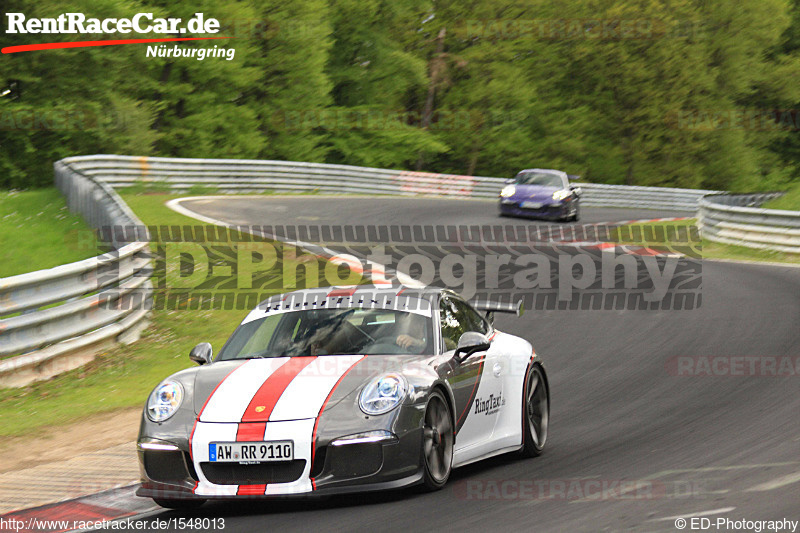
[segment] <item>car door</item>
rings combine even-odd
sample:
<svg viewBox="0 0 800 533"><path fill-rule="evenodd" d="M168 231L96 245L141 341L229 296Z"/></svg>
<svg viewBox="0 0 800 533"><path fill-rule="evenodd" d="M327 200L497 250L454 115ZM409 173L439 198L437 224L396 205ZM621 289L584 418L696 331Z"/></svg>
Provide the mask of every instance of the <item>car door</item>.
<svg viewBox="0 0 800 533"><path fill-rule="evenodd" d="M453 366L446 376L454 395L457 439L456 444L457 449L463 449L477 445L490 439L497 420L497 415L502 405L503 380L500 375L496 375L497 365L496 357L489 350L472 354L460 363ZM440 302L440 324L443 347L442 352L446 357L454 355L458 340L463 333L474 330L489 335L491 327L481 316L464 301L450 296L443 296Z"/></svg>

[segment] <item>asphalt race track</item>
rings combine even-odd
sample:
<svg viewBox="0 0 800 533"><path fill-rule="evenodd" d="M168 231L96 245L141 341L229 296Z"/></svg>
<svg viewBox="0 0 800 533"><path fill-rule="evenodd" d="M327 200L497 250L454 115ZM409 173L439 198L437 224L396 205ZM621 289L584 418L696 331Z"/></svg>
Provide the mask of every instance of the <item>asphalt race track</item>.
<svg viewBox="0 0 800 533"><path fill-rule="evenodd" d="M149 517L225 517L225 532L280 531L525 531L548 532L612 531L676 531L675 520L695 513L715 521L719 516L735 520L800 520L800 369L788 376L675 375L668 362L677 356L790 358L795 363L800 355L800 268L706 261L702 264L702 307L694 310L650 311L530 311L520 318L497 316L498 328L530 339L547 366L551 385L551 423L547 450L540 458L524 460L506 455L454 471L446 489L425 495L414 490L313 500L230 503L211 502L193 512L163 511ZM205 216L237 224L550 224L497 218L496 201L449 201L424 199L327 198L306 196L203 199L182 202L183 206ZM582 223L676 216L661 211L582 208Z"/></svg>

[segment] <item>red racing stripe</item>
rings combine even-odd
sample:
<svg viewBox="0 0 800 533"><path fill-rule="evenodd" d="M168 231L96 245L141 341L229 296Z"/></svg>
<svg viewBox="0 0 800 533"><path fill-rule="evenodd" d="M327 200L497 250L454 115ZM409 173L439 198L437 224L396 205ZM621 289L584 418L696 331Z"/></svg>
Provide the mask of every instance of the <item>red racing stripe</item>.
<svg viewBox="0 0 800 533"><path fill-rule="evenodd" d="M259 423L245 423L239 424L236 438L237 442L242 442L263 441L266 429L266 422L261 422Z"/></svg>
<svg viewBox="0 0 800 533"><path fill-rule="evenodd" d="M311 460L310 471L313 471L316 446L316 437L319 420L335 390L348 373L357 365L367 357L365 356L354 363L348 368L336 382L324 401L316 418L312 434L311 455ZM316 490L316 486L313 478L311 479L313 490Z"/></svg>
<svg viewBox="0 0 800 533"><path fill-rule="evenodd" d="M167 42L218 39L229 39L233 37L194 37L192 38L168 38L146 39L111 40L89 41L56 42L25 45L20 45L5 47L0 50L4 54L42 50L73 48L86 47L107 46L129 44L154 43Z"/></svg>
<svg viewBox="0 0 800 533"><path fill-rule="evenodd" d="M195 419L189 439L189 452L190 458L193 462L193 436L197 426L197 424L205 408L214 394L221 385L232 373L243 365L247 363L246 361L231 370L215 387L204 403L197 416ZM195 494L199 483L195 482L191 492Z"/></svg>
<svg viewBox="0 0 800 533"><path fill-rule="evenodd" d="M294 378L308 365L315 360L317 356L293 357L269 376L254 395L242 417L242 422L267 422L276 404L285 390Z"/></svg>
<svg viewBox="0 0 800 533"><path fill-rule="evenodd" d="M264 496L266 492L266 484L261 485L240 485L237 490L237 495L262 496Z"/></svg>
<svg viewBox="0 0 800 533"><path fill-rule="evenodd" d="M266 422L258 423L243 423L238 425L236 442L251 441L263 441L266 429ZM266 491L266 484L256 484L254 485L240 485L237 490L237 495L264 495Z"/></svg>
<svg viewBox="0 0 800 533"><path fill-rule="evenodd" d="M193 425L189 440L189 450L190 458L193 459L192 445L192 441L194 433L196 429L197 424L204 410L208 404L210 400L224 381L236 370L249 361L244 361L242 364L238 365L229 372L215 387L204 403L197 416ZM197 483L195 487L196 490Z"/></svg>

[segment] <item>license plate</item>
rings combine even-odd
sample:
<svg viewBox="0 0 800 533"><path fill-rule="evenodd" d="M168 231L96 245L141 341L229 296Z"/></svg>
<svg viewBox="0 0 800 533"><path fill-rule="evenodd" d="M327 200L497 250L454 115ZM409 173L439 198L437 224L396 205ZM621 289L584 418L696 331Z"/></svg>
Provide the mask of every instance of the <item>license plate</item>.
<svg viewBox="0 0 800 533"><path fill-rule="evenodd" d="M543 204L538 202L525 201L521 203L521 207L526 208L536 209L541 208Z"/></svg>
<svg viewBox="0 0 800 533"><path fill-rule="evenodd" d="M271 441L267 442L241 442L209 443L209 461L214 462L229 462L244 463L282 461L293 461L293 441Z"/></svg>

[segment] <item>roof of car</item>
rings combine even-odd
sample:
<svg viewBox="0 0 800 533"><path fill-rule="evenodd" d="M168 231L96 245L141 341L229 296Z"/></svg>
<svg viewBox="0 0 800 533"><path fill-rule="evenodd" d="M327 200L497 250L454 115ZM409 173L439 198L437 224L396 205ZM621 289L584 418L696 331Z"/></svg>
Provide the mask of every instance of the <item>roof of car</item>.
<svg viewBox="0 0 800 533"><path fill-rule="evenodd" d="M268 298L260 303L264 304L268 302L281 301L293 296L298 297L318 296L323 295L330 298L336 297L351 296L355 294L364 294L371 293L383 295L393 294L399 296L401 295L426 299L430 299L444 292L453 292L446 289L428 286L424 287L390 286L379 286L364 284L366 285L357 285L334 287L325 287L302 289L275 295Z"/></svg>
<svg viewBox="0 0 800 533"><path fill-rule="evenodd" d="M559 170L553 169L544 169L535 168L531 169L525 169L518 172L518 173L535 172L554 174L566 177L568 175L564 172Z"/></svg>

